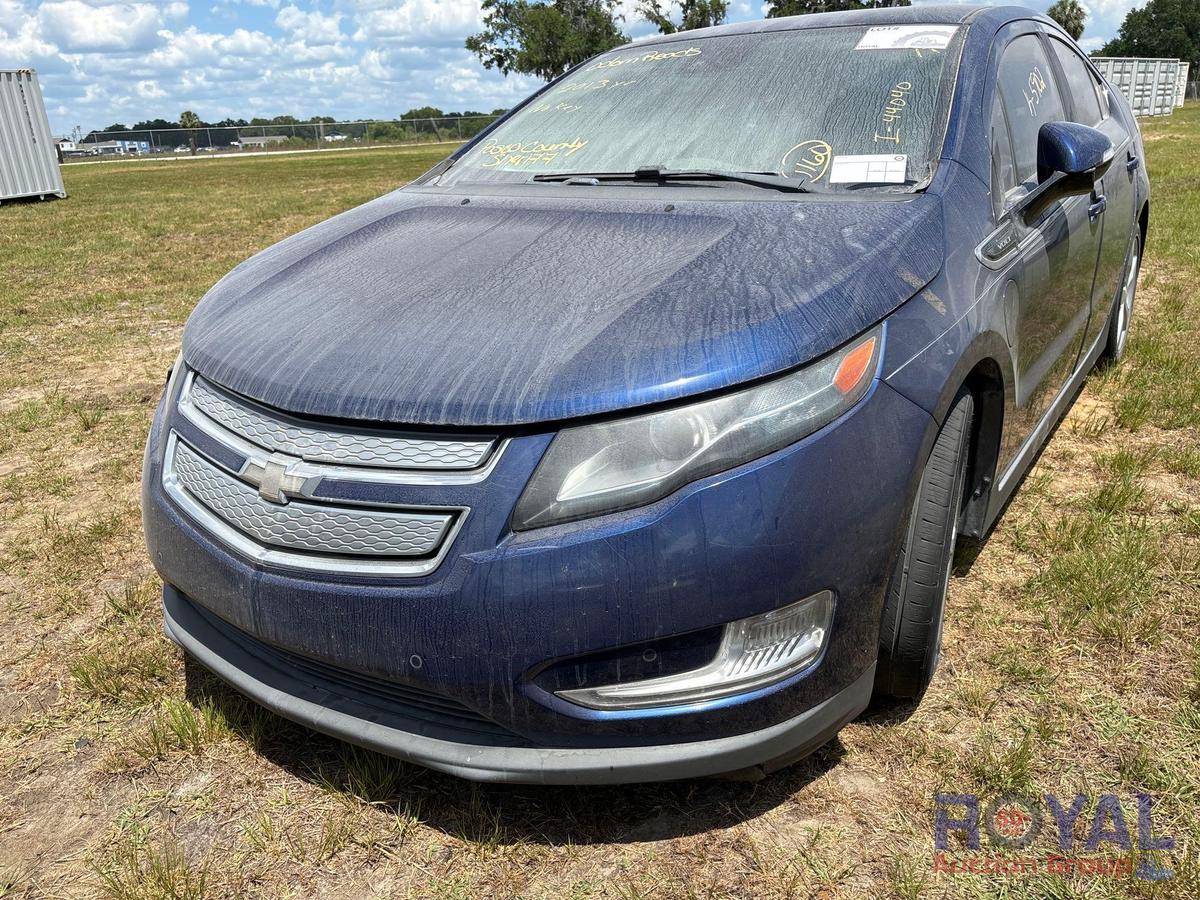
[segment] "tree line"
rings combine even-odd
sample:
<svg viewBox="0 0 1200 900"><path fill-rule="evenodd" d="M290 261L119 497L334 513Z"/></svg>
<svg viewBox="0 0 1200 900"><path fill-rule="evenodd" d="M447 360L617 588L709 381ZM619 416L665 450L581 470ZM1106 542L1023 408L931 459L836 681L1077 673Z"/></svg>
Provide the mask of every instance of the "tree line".
<svg viewBox="0 0 1200 900"><path fill-rule="evenodd" d="M389 139L409 136L409 132L425 130L472 134L508 110L447 112L431 105L403 112L395 122L367 120L339 120L329 116L314 116L303 118L287 115L271 117L227 118L217 121L206 121L191 110L185 110L176 121L159 118L146 119L130 125L118 122L101 129L94 130L82 139L82 143L92 143L115 138L114 133L148 136L153 130L156 143L162 146L186 145L195 138L197 128L211 133L211 144L230 143L246 128L251 135L295 136L314 136L331 131L324 127L340 122L344 131L364 131L364 136L374 139ZM207 133L197 143L201 146L208 146L210 137ZM446 121L439 125L429 126L430 119Z"/></svg>
<svg viewBox="0 0 1200 900"><path fill-rule="evenodd" d="M1101 57L1123 57L1179 59L1190 64L1195 74L1200 66L1200 0L1150 0L1143 7L1133 9L1127 14L1116 37L1106 42L1094 55ZM1077 40L1083 34L1087 12L1079 0L1057 0L1048 11L1048 15L1056 21Z"/></svg>
<svg viewBox="0 0 1200 900"><path fill-rule="evenodd" d="M1192 77L1200 76L1200 0L1150 0L1144 6L1131 10L1124 20L1117 37L1109 41L1097 52L1098 56L1157 58L1176 58L1191 64Z"/></svg>

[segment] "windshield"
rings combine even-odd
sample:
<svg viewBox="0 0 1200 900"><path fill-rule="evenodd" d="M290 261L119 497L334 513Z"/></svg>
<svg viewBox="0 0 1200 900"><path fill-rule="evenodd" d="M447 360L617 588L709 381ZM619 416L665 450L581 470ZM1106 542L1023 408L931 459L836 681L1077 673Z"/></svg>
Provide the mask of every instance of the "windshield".
<svg viewBox="0 0 1200 900"><path fill-rule="evenodd" d="M511 117L469 151L441 178L441 184L490 181L523 182L554 173L623 173L651 167L667 170L781 174L813 190L910 190L928 177L939 154L959 48L954 25L815 28L687 39L613 51L582 66Z"/></svg>

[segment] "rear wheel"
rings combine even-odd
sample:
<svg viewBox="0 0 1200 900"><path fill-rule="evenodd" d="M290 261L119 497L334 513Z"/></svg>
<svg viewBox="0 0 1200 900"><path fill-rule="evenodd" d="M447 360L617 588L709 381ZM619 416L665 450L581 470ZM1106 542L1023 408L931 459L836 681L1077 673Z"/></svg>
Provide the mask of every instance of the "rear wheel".
<svg viewBox="0 0 1200 900"><path fill-rule="evenodd" d="M966 480L969 441L973 414L973 398L969 392L960 391L939 433L923 471L906 532L888 588L881 628L875 687L876 696L911 698L920 696L927 687L939 661L945 605Z"/></svg>
<svg viewBox="0 0 1200 900"><path fill-rule="evenodd" d="M1101 358L1102 364L1113 365L1120 361L1126 349L1131 321L1140 265L1140 234L1134 234L1125 267L1121 288L1110 316L1107 344Z"/></svg>

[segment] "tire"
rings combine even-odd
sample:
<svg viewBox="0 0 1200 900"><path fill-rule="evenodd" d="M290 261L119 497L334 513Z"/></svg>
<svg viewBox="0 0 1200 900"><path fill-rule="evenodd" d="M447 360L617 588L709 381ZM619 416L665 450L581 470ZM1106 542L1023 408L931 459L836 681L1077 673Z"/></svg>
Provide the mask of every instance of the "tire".
<svg viewBox="0 0 1200 900"><path fill-rule="evenodd" d="M1121 287L1109 316L1107 344L1099 359L1102 366L1113 366L1122 359L1126 350L1141 261L1141 245L1140 234L1135 232L1123 271Z"/></svg>
<svg viewBox="0 0 1200 900"><path fill-rule="evenodd" d="M887 590L881 625L875 692L876 696L905 700L923 695L939 662L946 599L965 487L974 402L971 393L960 390L940 431L923 470L904 539Z"/></svg>

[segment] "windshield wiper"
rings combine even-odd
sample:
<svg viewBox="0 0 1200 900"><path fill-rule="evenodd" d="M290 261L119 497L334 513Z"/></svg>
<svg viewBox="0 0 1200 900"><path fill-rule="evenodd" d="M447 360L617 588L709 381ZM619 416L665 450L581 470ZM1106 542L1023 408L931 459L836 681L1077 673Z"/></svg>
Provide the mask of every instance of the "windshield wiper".
<svg viewBox="0 0 1200 900"><path fill-rule="evenodd" d="M601 172L593 173L581 172L545 173L534 175L531 180L535 182L557 182L573 184L592 185L607 181L651 181L658 182L698 180L737 182L792 192L812 192L804 183L776 173L737 172L716 170L671 170L656 166L640 167L632 172Z"/></svg>

